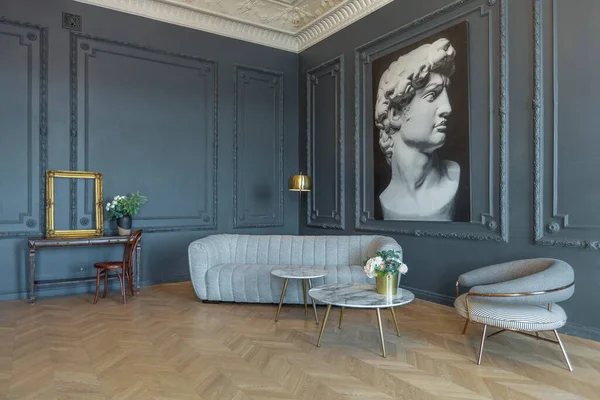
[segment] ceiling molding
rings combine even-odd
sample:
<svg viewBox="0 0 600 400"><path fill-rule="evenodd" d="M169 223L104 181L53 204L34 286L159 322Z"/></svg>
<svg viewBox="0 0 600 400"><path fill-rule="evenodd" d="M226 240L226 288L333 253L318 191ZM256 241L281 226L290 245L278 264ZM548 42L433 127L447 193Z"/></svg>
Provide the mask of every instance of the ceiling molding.
<svg viewBox="0 0 600 400"><path fill-rule="evenodd" d="M93 5L202 31L297 53L313 45L394 0L348 0L315 19L294 33L268 28L252 22L241 20L239 16L227 16L191 7L184 3L180 4L168 3L159 0L74 0L83 3Z"/></svg>

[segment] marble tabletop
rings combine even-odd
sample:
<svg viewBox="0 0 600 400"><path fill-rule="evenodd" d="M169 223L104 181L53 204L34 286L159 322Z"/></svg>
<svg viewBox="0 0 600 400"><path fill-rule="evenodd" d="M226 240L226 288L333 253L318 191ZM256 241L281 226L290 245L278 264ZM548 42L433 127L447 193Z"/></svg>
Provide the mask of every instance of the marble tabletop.
<svg viewBox="0 0 600 400"><path fill-rule="evenodd" d="M396 295L381 295L376 293L375 289L375 285L351 283L349 284L330 284L317 287L310 290L309 295L314 299L327 304L351 308L388 308L403 305L409 303L414 300L414 294L406 289L398 288Z"/></svg>
<svg viewBox="0 0 600 400"><path fill-rule="evenodd" d="M292 267L274 269L271 272L272 275L282 278L291 279L309 279L323 277L327 275L327 270L323 268L313 267L291 266Z"/></svg>

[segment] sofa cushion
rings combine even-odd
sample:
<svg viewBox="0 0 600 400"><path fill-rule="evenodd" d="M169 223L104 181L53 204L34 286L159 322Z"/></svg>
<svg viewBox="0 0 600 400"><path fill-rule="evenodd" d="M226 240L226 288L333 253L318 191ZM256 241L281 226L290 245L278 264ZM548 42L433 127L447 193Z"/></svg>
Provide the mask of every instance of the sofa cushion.
<svg viewBox="0 0 600 400"><path fill-rule="evenodd" d="M283 285L284 279L272 276L271 271L275 269L286 268L293 268L293 266L281 265L269 265L233 263L220 264L208 269L206 278L207 292L207 301L222 301L260 303L278 303ZM340 265L336 266L315 266L315 268L325 268L329 275L311 280L313 287L330 283L365 283L374 281L367 278L360 265ZM303 298L301 280L290 278L283 303L303 304Z"/></svg>

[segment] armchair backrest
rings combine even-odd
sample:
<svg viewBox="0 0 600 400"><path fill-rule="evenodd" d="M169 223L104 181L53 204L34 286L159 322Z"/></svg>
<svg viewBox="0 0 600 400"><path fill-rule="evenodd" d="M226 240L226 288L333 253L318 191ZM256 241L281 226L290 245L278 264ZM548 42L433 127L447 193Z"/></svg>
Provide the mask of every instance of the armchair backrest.
<svg viewBox="0 0 600 400"><path fill-rule="evenodd" d="M485 298L487 300L494 301L527 304L545 304L554 303L566 300L574 294L574 272L571 266L562 260L543 258L536 259L522 260L486 267L461 275L458 281L466 286L473 286L469 292L483 294L506 293L531 294L522 296Z"/></svg>

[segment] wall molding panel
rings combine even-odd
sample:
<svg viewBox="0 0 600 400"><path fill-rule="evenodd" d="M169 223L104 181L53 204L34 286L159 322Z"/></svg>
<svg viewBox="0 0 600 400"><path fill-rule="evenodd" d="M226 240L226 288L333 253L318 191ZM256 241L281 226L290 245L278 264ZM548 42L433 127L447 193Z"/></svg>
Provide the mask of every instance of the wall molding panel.
<svg viewBox="0 0 600 400"><path fill-rule="evenodd" d="M312 191L308 192L307 201L307 225L312 227L338 229L345 230L345 174L344 139L345 135L344 122L344 65L343 54L308 71L306 75L307 85L307 155L308 175L312 177L313 186ZM317 184L319 177L328 171L316 169L316 148L319 144L319 137L333 136L335 156L329 159L333 162L331 168L334 172L334 184L320 187ZM319 93L319 87L325 80L334 86L333 99L327 99L335 105L333 113L329 113L330 122L334 127L334 131L325 131L320 127L316 125L318 119L318 113L329 111L315 107L317 99L322 99L323 95ZM334 199L334 208L330 210L321 210L317 201L317 193L327 192L329 197Z"/></svg>
<svg viewBox="0 0 600 400"><path fill-rule="evenodd" d="M45 233L45 172L47 168L48 98L48 35L47 28L30 23L0 18L0 36L6 36L18 41L18 45L26 49L27 83L25 88L27 121L23 121L27 127L26 137L27 143L25 154L21 154L18 159L22 161L27 171L27 179L25 188L27 200L25 208L12 218L0 220L0 239L6 238L36 236Z"/></svg>
<svg viewBox="0 0 600 400"><path fill-rule="evenodd" d="M507 0L478 0L458 0L401 27L356 49L355 54L356 132L355 143L355 227L357 231L383 232L414 236L500 242L508 242L508 75ZM488 155L488 188L477 193L473 188L478 187L471 182L472 195L486 196L486 209L472 209L471 222L457 222L449 223L414 221L389 221L375 220L373 202L369 188L371 178L365 175L372 161L370 156L372 128L371 120L372 110L367 109L369 93L372 89L370 79L371 61L430 34L469 19L488 18L485 34L489 36L487 60L488 64L489 115L486 129L490 131L486 146L473 147L473 132L477 131L476 127L471 126L471 154L478 151ZM471 53L470 60L476 55Z"/></svg>
<svg viewBox="0 0 600 400"><path fill-rule="evenodd" d="M284 113L283 74L280 72L237 65L235 69L234 110L233 181L233 228L283 227L284 207ZM262 148L256 144L259 129L267 133L261 139ZM270 148L271 152L265 152L264 148ZM259 97L266 104L260 104ZM272 157L267 159L267 153Z"/></svg>
<svg viewBox="0 0 600 400"><path fill-rule="evenodd" d="M136 216L135 220L140 222L139 226L146 232L160 232L216 229L217 223L217 63L211 60L186 54L176 53L130 43L117 41L72 32L71 37L71 97L70 120L71 125L70 144L70 169L75 170L87 170L95 168L90 166L90 143L93 133L90 127L90 110L89 101L91 88L90 77L92 65L103 57L117 57L121 60L143 63L149 66L157 65L163 68L172 68L174 74L183 71L195 74L199 90L196 94L201 94L204 109L198 109L208 118L206 123L195 128L202 143L202 148L198 148L197 160L202 162L193 176L200 182L192 187L197 187L200 202L197 206L197 212L189 215L172 215L167 211L164 215ZM70 219L72 227L77 225L82 207L77 206L78 197L75 185L72 183L70 194ZM174 141L173 146L179 144ZM165 207L169 211L173 208Z"/></svg>
<svg viewBox="0 0 600 400"><path fill-rule="evenodd" d="M589 238L589 230L600 231L600 225L583 226L570 223L568 214L561 214L558 210L558 201L559 191L558 172L559 128L557 122L559 109L558 94L558 2L554 0L533 0L533 40L534 44L533 91L534 166L534 242L538 245L600 250L600 240ZM544 182L550 182L551 188L547 191ZM546 48L551 52L551 56L545 56ZM551 175L546 177L546 164ZM546 201L550 202L552 206L546 207ZM551 117L547 118L546 109ZM550 41L548 46L546 40ZM551 123L546 122L551 119Z"/></svg>

